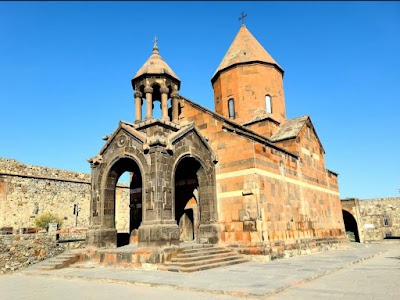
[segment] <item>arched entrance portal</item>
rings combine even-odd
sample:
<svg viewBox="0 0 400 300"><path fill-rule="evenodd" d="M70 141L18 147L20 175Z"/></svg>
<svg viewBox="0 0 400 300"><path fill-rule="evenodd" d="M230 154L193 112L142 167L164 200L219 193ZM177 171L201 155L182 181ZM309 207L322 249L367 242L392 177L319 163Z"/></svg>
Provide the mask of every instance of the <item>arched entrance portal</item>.
<svg viewBox="0 0 400 300"><path fill-rule="evenodd" d="M358 230L357 223L353 215L347 211L346 210L342 210L343 217L346 233L346 234L351 242L360 242Z"/></svg>
<svg viewBox="0 0 400 300"><path fill-rule="evenodd" d="M180 235L180 242L193 241L198 241L198 230L200 222L199 201L199 186L198 173L202 168L199 162L195 159L191 157L184 157L179 163L176 169L175 176L175 219L179 225Z"/></svg>
<svg viewBox="0 0 400 300"><path fill-rule="evenodd" d="M106 197L105 208L113 208L114 213L109 215L109 217L113 218L112 222L115 229L116 221L115 207L116 203L116 187L119 177L125 172L130 172L129 205L129 233L117 233L117 246L122 246L128 244L132 240L131 236L137 236L138 229L142 221L142 176L138 164L133 159L127 158L121 158L113 164L108 173L105 186L105 193Z"/></svg>

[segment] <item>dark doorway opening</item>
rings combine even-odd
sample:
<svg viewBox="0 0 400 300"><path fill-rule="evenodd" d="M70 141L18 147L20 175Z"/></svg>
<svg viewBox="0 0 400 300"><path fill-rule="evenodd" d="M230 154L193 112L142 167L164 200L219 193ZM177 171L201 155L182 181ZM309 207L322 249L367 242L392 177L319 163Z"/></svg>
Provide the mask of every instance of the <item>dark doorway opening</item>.
<svg viewBox="0 0 400 300"><path fill-rule="evenodd" d="M130 234L125 232L117 232L117 247L119 247L124 246L129 244L130 238Z"/></svg>
<svg viewBox="0 0 400 300"><path fill-rule="evenodd" d="M358 230L357 223L353 215L345 210L342 210L343 217L345 228L346 234L351 242L360 242Z"/></svg>
<svg viewBox="0 0 400 300"><path fill-rule="evenodd" d="M180 242L196 241L198 236L198 229L200 220L199 207L199 185L197 173L201 168L200 164L195 158L187 157L182 159L179 163L175 173L175 218L180 229Z"/></svg>

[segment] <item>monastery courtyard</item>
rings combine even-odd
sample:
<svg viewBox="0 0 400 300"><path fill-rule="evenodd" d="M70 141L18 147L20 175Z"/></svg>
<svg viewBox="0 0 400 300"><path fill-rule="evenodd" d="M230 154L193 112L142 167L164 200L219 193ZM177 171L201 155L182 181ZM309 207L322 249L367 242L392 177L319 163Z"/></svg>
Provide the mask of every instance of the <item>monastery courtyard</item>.
<svg viewBox="0 0 400 300"><path fill-rule="evenodd" d="M346 249L319 253L262 263L258 262L249 262L231 266L191 273L177 273L154 270L140 270L106 267L88 264L74 265L65 269L46 271L37 270L37 264L11 275L0 276L0 291L1 299L144 299L244 299L399 299L400 291L400 244L358 244L352 243Z"/></svg>

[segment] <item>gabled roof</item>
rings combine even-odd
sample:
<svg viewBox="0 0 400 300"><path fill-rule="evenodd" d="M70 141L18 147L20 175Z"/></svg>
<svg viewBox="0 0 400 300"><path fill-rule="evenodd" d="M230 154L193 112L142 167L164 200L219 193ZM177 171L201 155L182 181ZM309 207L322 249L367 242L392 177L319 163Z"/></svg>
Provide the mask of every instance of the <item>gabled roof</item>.
<svg viewBox="0 0 400 300"><path fill-rule="evenodd" d="M194 122L193 122L186 125L185 125L178 131L169 135L168 140L169 147L166 147L170 149L171 149L173 144L174 144L184 136L190 133L190 132L194 132L206 148L211 154L211 155L213 162L217 162L218 160L217 156L215 154L205 138L203 136L196 127Z"/></svg>
<svg viewBox="0 0 400 300"><path fill-rule="evenodd" d="M177 80L177 81L181 81L178 77L165 61L163 59L159 53L158 48L156 45L153 47L153 51L151 55L148 59L135 75L132 80L133 81L145 74L154 75L168 75Z"/></svg>
<svg viewBox="0 0 400 300"><path fill-rule="evenodd" d="M279 130L271 137L272 142L276 142L288 139L296 138L306 123L309 122L316 138L318 141L323 151L325 152L324 148L318 136L314 126L309 116L308 115L304 115L304 116L299 117L288 120L280 126Z"/></svg>
<svg viewBox="0 0 400 300"><path fill-rule="evenodd" d="M297 137L303 126L309 117L308 115L304 115L304 116L299 117L288 120L280 126L279 130L271 137L272 141L276 142L277 141L293 138Z"/></svg>
<svg viewBox="0 0 400 300"><path fill-rule="evenodd" d="M212 77L212 82L218 73L232 66L239 64L247 63L258 62L266 63L274 65L283 73L283 69L279 65L272 57L263 47L243 24L240 29L217 69Z"/></svg>
<svg viewBox="0 0 400 300"><path fill-rule="evenodd" d="M133 137L140 143L145 144L147 140L147 137L143 133L136 130L130 123L122 121L120 121L117 128L111 135L107 136L106 142L100 150L98 155L103 155L103 154L115 138L120 131L123 130Z"/></svg>

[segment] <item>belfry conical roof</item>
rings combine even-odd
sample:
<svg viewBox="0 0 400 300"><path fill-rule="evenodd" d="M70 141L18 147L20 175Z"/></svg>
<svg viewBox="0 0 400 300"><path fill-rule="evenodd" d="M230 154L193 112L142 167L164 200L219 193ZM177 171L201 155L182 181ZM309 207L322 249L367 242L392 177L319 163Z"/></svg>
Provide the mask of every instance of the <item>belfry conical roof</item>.
<svg viewBox="0 0 400 300"><path fill-rule="evenodd" d="M214 74L211 81L213 81L217 74L225 69L237 64L249 63L254 62L262 62L272 64L276 66L283 74L283 69L279 65L272 57L263 47L243 24L240 29L221 62Z"/></svg>
<svg viewBox="0 0 400 300"><path fill-rule="evenodd" d="M149 74L150 75L154 74L161 75L168 75L172 77L178 81L180 81L178 77L165 61L163 59L159 53L158 48L156 45L153 47L153 51L151 55L135 75L132 80L133 81L134 81L139 77L145 74Z"/></svg>

